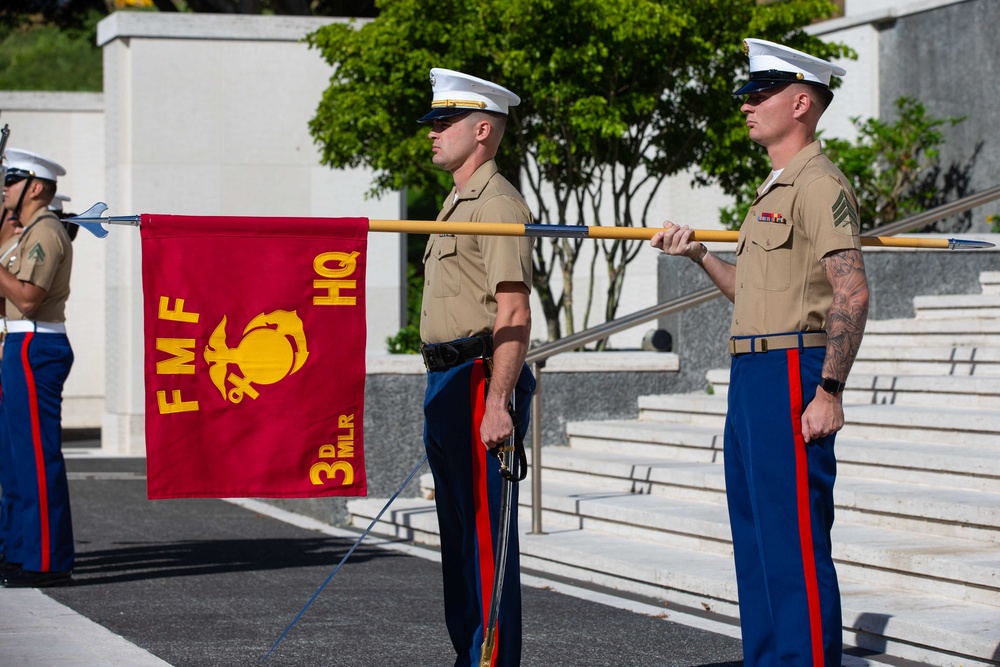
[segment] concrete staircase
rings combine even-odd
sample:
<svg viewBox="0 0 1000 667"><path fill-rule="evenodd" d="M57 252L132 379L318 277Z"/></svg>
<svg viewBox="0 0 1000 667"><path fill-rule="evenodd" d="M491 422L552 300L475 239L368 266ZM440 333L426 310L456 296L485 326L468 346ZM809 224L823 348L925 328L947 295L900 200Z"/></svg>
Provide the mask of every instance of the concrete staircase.
<svg viewBox="0 0 1000 667"><path fill-rule="evenodd" d="M894 657L948 666L1000 665L1000 272L982 273L983 294L916 298L916 318L870 322L844 398L847 423L837 440L839 473L835 494L838 512L833 539L843 598L845 643ZM638 420L570 423L568 447L546 447L543 454L543 535L521 534L523 567L700 610L736 621L738 608L721 462L728 370L709 372L712 393L640 397ZM436 521L431 500L398 500L378 528L380 533L435 544ZM367 499L349 504L357 526L367 526L385 499ZM530 530L530 484L521 486L521 531Z"/></svg>

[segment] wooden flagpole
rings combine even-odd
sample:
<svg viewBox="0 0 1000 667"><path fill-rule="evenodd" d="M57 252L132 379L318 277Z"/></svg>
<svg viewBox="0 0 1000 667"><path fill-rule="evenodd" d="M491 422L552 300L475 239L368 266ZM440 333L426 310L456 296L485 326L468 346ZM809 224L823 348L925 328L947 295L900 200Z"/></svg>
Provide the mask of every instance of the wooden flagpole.
<svg viewBox="0 0 1000 667"><path fill-rule="evenodd" d="M607 239L649 240L662 229L652 227L578 226L475 222L386 220L370 219L369 231L426 234L486 235ZM869 247L889 247L943 249L974 249L994 247L993 243L984 241L938 238L891 237L860 236L862 245ZM692 240L699 242L737 242L739 232L726 230L693 230Z"/></svg>
<svg viewBox="0 0 1000 667"><path fill-rule="evenodd" d="M649 240L661 229L652 227L621 227L617 226L555 225L475 222L393 220L369 219L369 231L423 234L444 234L606 239ZM861 246L939 249L977 249L992 248L995 244L986 241L958 239L876 236L861 235ZM83 214L65 219L87 229L100 238L105 237L108 233L102 224L119 224L139 226L141 216L103 216L108 206L100 201ZM693 230L692 241L735 243L739 232L726 230Z"/></svg>

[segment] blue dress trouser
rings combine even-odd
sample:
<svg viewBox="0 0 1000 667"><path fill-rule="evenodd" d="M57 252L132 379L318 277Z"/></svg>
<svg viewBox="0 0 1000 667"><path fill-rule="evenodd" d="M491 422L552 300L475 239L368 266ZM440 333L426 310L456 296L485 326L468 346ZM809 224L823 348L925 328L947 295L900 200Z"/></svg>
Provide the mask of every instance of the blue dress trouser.
<svg viewBox="0 0 1000 667"><path fill-rule="evenodd" d="M494 553L500 519L499 512L502 479L498 459L487 451L479 436L485 386L482 360L474 360L446 371L429 373L424 405L425 419L424 441L435 485L435 498L440 531L446 625L456 653L455 667L475 667L479 665L485 625L492 596ZM508 551L497 628L495 667L516 667L520 662L522 636L518 530L517 525L517 488L514 484ZM535 383L528 368L524 365L515 390L514 403L518 429L523 436L528 430L531 397Z"/></svg>
<svg viewBox="0 0 1000 667"><path fill-rule="evenodd" d="M842 642L840 595L832 556L830 534L834 519L833 487L836 475L834 435L806 444L801 434L801 415L817 391L826 349L821 347L741 355L732 358L724 450L726 485L735 556L745 666L752 667L840 667Z"/></svg>
<svg viewBox="0 0 1000 667"><path fill-rule="evenodd" d="M4 344L0 375L2 398L0 402L0 461L2 492L0 526L3 549L8 562L20 563L25 570L37 572L60 572L72 570L75 557L66 469L61 450L61 415L62 391L73 361L73 354L66 334L37 334L32 332L7 334Z"/></svg>

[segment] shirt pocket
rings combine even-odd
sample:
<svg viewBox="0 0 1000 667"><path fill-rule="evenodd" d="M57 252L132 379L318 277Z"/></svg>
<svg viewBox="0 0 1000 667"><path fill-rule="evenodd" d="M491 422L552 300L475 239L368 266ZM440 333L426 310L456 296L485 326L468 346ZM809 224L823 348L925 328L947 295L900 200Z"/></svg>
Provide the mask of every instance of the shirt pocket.
<svg viewBox="0 0 1000 667"><path fill-rule="evenodd" d="M792 224L757 223L747 241L752 246L752 252L748 252L748 260L752 256L752 283L755 288L767 291L784 291L789 288L792 262ZM744 252L751 249L747 247Z"/></svg>
<svg viewBox="0 0 1000 667"><path fill-rule="evenodd" d="M426 262L433 262L433 276L432 293L433 297L452 297L458 295L461 289L461 272L460 261L457 249L457 238L453 236L443 236L438 238L429 250Z"/></svg>

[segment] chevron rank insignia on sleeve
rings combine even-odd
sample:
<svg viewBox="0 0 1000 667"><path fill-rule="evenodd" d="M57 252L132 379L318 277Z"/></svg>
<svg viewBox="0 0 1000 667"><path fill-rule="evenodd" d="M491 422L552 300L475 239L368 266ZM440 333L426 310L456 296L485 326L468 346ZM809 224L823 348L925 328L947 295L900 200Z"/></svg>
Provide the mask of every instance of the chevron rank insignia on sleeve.
<svg viewBox="0 0 1000 667"><path fill-rule="evenodd" d="M39 263L44 263L46 255L45 252L40 243L36 243L30 250L27 258L35 260Z"/></svg>

